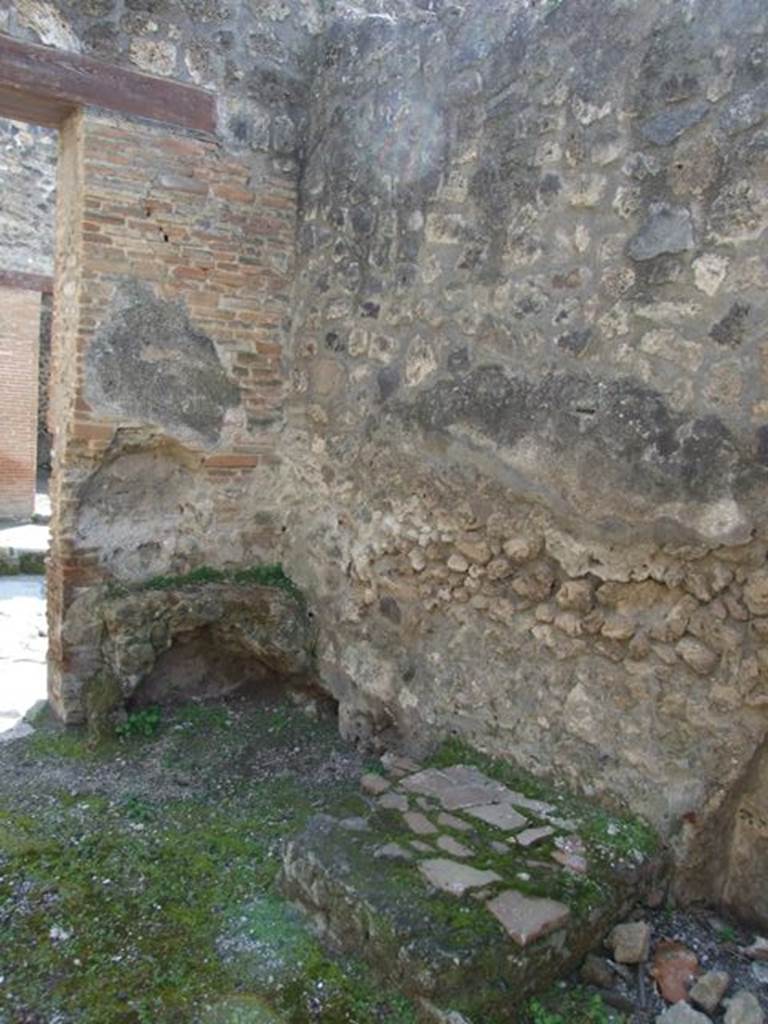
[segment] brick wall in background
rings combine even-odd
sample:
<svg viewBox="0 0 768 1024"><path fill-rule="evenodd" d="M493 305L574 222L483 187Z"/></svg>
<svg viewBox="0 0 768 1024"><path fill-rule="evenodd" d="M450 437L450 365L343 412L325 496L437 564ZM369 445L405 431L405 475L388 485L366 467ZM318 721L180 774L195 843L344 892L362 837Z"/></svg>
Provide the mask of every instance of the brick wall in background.
<svg viewBox="0 0 768 1024"><path fill-rule="evenodd" d="M0 287L0 519L30 516L34 509L36 466L38 363L38 343L41 297L39 293L21 289Z"/></svg>

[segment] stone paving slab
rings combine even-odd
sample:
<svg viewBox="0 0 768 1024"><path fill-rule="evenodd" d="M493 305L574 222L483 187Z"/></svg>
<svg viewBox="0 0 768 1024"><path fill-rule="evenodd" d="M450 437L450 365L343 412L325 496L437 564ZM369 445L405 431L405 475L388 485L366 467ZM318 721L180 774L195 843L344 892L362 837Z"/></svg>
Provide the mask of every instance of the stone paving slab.
<svg viewBox="0 0 768 1024"><path fill-rule="evenodd" d="M8 739L16 738L32 730L23 725L22 720L28 709L47 696L47 632L44 578L35 576L0 576L0 735Z"/></svg>
<svg viewBox="0 0 768 1024"><path fill-rule="evenodd" d="M533 796L513 790L469 763L427 769L392 757L383 761L382 783L373 781L370 773L362 780L360 826L351 831L344 820L320 814L285 849L282 882L286 894L302 906L331 946L360 953L386 983L398 985L407 996L429 1002L443 1014L460 1013L467 1024L484 1024L488 1018L513 1021L520 1002L566 973L620 919L645 886L656 884L653 862L639 851L628 857L612 851L610 843L623 836L621 821L606 820L605 811L574 815L574 804L559 793L541 800L537 783ZM605 835L595 836L594 821L601 821ZM535 844L536 860L527 848Z"/></svg>
<svg viewBox="0 0 768 1024"><path fill-rule="evenodd" d="M486 907L501 923L510 936L521 946L526 946L544 936L565 926L570 916L570 909L560 902L544 898L531 898L516 890L507 890L488 902Z"/></svg>
<svg viewBox="0 0 768 1024"><path fill-rule="evenodd" d="M423 861L420 865L420 870L428 882L436 888L453 895L459 896L471 889L482 888L493 883L501 881L501 876L493 871L482 871L467 865L459 864L452 860L441 858L436 858Z"/></svg>

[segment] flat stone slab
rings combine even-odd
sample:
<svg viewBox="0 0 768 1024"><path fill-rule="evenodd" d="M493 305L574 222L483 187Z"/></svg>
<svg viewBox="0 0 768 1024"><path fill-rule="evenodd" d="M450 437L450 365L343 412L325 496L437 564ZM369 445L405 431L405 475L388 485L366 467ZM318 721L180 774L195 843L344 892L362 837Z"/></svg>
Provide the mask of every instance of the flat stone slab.
<svg viewBox="0 0 768 1024"><path fill-rule="evenodd" d="M555 829L549 826L541 826L527 829L517 834L510 842L515 842L521 846L527 848L537 844L551 837L555 834Z"/></svg>
<svg viewBox="0 0 768 1024"><path fill-rule="evenodd" d="M443 891L455 895L460 896L470 889L482 888L495 882L501 881L501 876L494 871L484 870L478 870L470 866L447 859L437 858L421 862L419 869L430 884Z"/></svg>
<svg viewBox="0 0 768 1024"><path fill-rule="evenodd" d="M378 798L379 805L384 809L397 810L403 812L407 811L409 807L408 797L403 794L392 792L387 792Z"/></svg>
<svg viewBox="0 0 768 1024"><path fill-rule="evenodd" d="M507 890L488 902L486 907L501 923L509 935L521 946L525 946L550 933L564 927L570 918L570 909L560 902L544 898L531 898L518 891Z"/></svg>
<svg viewBox="0 0 768 1024"><path fill-rule="evenodd" d="M442 827L464 832L472 829L471 824L465 820L459 818L454 815L447 812L441 812L437 817L437 824Z"/></svg>
<svg viewBox="0 0 768 1024"><path fill-rule="evenodd" d="M423 813L414 811L408 811L403 814L403 818L405 822L412 831L418 835L430 835L438 832L437 828Z"/></svg>
<svg viewBox="0 0 768 1024"><path fill-rule="evenodd" d="M472 856L475 851L469 847L450 836L441 835L436 842L437 847L452 857L465 858Z"/></svg>
<svg viewBox="0 0 768 1024"><path fill-rule="evenodd" d="M508 804L490 804L481 806L475 806L467 809L469 814L489 824L505 830L514 830L520 828L528 823L527 819Z"/></svg>
<svg viewBox="0 0 768 1024"><path fill-rule="evenodd" d="M452 811L500 801L512 793L505 786L486 777L482 772L470 766L458 765L443 769L427 769L403 778L400 784L404 790L433 798L441 803L445 810Z"/></svg>

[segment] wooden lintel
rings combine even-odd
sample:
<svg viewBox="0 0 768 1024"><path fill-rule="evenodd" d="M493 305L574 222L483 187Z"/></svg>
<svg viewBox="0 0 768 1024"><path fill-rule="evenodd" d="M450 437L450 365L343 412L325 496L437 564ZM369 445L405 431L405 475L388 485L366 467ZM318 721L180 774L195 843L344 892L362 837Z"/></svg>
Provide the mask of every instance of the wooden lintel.
<svg viewBox="0 0 768 1024"><path fill-rule="evenodd" d="M72 110L82 106L92 106L211 134L216 130L216 97L202 89L166 79L154 77L67 51L25 43L0 33L0 116L56 127Z"/></svg>
<svg viewBox="0 0 768 1024"><path fill-rule="evenodd" d="M46 294L53 292L53 277L46 275L17 271L0 270L0 288L6 288L26 290Z"/></svg>

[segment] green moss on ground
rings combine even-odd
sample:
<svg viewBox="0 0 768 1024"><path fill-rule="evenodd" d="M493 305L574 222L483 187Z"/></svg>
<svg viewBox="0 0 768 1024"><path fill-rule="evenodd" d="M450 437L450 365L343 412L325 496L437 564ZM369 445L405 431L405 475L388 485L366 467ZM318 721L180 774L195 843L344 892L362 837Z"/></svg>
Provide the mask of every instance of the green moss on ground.
<svg viewBox="0 0 768 1024"><path fill-rule="evenodd" d="M34 765L28 784L0 792L0 918L4 926L0 949L0 1021L64 1019L89 1024L232 1024L244 1022L295 1024L409 1024L416 1019L405 1000L376 986L363 966L350 959L331 959L275 891L282 841L331 800L355 800L357 768L339 771L339 758L353 758L337 738L332 723L312 723L288 704L189 707L165 715L155 736L128 736L95 745L84 730L43 729L15 745L14 756Z"/></svg>
<svg viewBox="0 0 768 1024"><path fill-rule="evenodd" d="M523 1024L624 1024L626 1017L605 1004L598 994L579 986L568 988L561 984L555 986L538 998L530 1000L527 1004L523 1016Z"/></svg>

